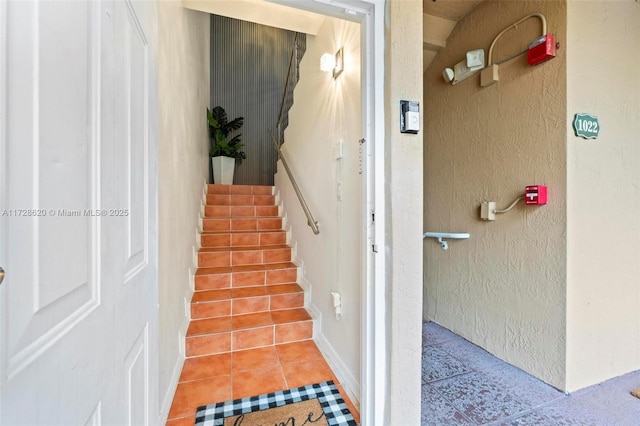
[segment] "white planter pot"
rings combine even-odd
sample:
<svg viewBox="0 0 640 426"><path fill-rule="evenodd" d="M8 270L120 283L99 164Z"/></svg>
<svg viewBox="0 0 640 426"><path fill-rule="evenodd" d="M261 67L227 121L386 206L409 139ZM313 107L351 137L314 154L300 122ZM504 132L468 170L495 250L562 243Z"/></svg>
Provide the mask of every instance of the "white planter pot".
<svg viewBox="0 0 640 426"><path fill-rule="evenodd" d="M214 184L224 184L229 185L233 184L234 171L235 165L235 159L231 157L221 156L211 157L212 168L213 170Z"/></svg>

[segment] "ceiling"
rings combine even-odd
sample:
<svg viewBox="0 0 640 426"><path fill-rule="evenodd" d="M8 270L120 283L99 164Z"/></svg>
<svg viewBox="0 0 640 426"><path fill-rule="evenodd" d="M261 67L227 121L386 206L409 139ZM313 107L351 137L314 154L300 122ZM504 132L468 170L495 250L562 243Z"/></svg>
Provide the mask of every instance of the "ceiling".
<svg viewBox="0 0 640 426"><path fill-rule="evenodd" d="M324 20L323 16L263 0L240 0L230 1L208 0L183 0L183 5L187 8L230 17L286 29L316 35ZM423 0L423 71L427 68L441 48L445 48L448 37L458 21L464 17L484 0Z"/></svg>
<svg viewBox="0 0 640 426"><path fill-rule="evenodd" d="M446 46L446 42L451 32L459 20L466 16L469 13L479 4L485 0L423 0L423 71L427 68L438 52L438 51Z"/></svg>
<svg viewBox="0 0 640 426"><path fill-rule="evenodd" d="M209 0L182 0L185 8L228 17L283 29L310 34L317 35L325 16L263 0L237 0L231 1Z"/></svg>

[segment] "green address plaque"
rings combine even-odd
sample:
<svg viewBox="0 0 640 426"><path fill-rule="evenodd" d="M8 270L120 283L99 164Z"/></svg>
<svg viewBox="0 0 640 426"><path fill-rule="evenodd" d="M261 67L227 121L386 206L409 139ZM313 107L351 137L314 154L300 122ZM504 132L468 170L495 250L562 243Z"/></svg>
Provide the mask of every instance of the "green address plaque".
<svg viewBox="0 0 640 426"><path fill-rule="evenodd" d="M597 117L584 113L576 114L573 123L574 130L577 136L586 139L595 139L598 137L600 129L600 125Z"/></svg>

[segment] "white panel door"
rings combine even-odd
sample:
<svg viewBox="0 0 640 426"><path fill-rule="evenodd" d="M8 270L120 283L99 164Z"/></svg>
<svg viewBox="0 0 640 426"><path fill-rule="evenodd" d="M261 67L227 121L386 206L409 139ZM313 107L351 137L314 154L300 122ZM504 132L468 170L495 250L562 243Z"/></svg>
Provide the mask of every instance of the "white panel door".
<svg viewBox="0 0 640 426"><path fill-rule="evenodd" d="M156 108L154 48L155 12L152 2L104 1L0 1L0 264L6 275L0 289L0 424L153 424L158 411L157 359L156 138L154 131Z"/></svg>

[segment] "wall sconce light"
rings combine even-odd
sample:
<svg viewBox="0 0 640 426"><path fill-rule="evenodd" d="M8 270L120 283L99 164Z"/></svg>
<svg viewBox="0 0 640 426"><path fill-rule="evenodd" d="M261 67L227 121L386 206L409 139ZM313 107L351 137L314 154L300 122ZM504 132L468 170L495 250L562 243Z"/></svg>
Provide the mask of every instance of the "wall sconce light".
<svg viewBox="0 0 640 426"><path fill-rule="evenodd" d="M320 69L326 72L332 71L333 76L334 80L344 69L344 65L343 48L340 48L336 54L334 55L327 53L323 54L321 58Z"/></svg>
<svg viewBox="0 0 640 426"><path fill-rule="evenodd" d="M320 69L325 72L332 71L335 66L335 56L331 54L327 53L326 53L322 55L320 63Z"/></svg>

